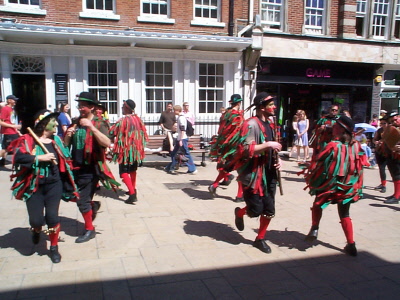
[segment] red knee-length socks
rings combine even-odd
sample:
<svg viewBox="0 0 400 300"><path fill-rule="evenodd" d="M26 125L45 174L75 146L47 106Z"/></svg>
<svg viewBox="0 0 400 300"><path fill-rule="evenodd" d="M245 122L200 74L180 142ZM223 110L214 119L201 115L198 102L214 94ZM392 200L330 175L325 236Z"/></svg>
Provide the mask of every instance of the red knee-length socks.
<svg viewBox="0 0 400 300"><path fill-rule="evenodd" d="M257 238L258 239L264 239L268 226L271 220L271 219L264 216L260 216L260 224L258 233Z"/></svg>
<svg viewBox="0 0 400 300"><path fill-rule="evenodd" d="M397 200L398 199L400 198L400 180L396 180L398 181L394 181L394 196Z"/></svg>
<svg viewBox="0 0 400 300"><path fill-rule="evenodd" d="M243 188L242 183L238 181L238 185L237 198L242 198L243 196Z"/></svg>
<svg viewBox="0 0 400 300"><path fill-rule="evenodd" d="M318 227L321 219L322 217L322 210L320 206L314 204L312 208L311 207L312 215L312 226L314 227Z"/></svg>
<svg viewBox="0 0 400 300"><path fill-rule="evenodd" d="M50 244L52 246L56 246L58 244L58 240L60 229L60 223L59 223L54 227L53 228L54 230L55 231L49 234Z"/></svg>
<svg viewBox="0 0 400 300"><path fill-rule="evenodd" d="M137 193L136 192L136 178L137 172L135 171L130 173L131 183L133 190L133 194Z"/></svg>
<svg viewBox="0 0 400 300"><path fill-rule="evenodd" d="M123 181L125 184L127 186L129 195L131 195L135 193L134 188L132 185L132 181L130 175L128 173L124 173L119 176L123 179ZM136 181L136 176L135 179Z"/></svg>
<svg viewBox="0 0 400 300"><path fill-rule="evenodd" d="M347 218L341 218L341 224L347 240L347 243L351 244L354 243L353 234L353 230L352 221L350 217L345 217Z"/></svg>
<svg viewBox="0 0 400 300"><path fill-rule="evenodd" d="M85 229L88 230L94 230L94 228L92 218L92 209L87 212L83 213L82 214L82 215L84 219L85 225Z"/></svg>
<svg viewBox="0 0 400 300"><path fill-rule="evenodd" d="M213 184L213 185L216 189L219 185L219 182L224 179L227 173L223 171L219 171L218 175L216 179Z"/></svg>
<svg viewBox="0 0 400 300"><path fill-rule="evenodd" d="M387 181L385 180L381 180L381 184L382 186L386 186Z"/></svg>

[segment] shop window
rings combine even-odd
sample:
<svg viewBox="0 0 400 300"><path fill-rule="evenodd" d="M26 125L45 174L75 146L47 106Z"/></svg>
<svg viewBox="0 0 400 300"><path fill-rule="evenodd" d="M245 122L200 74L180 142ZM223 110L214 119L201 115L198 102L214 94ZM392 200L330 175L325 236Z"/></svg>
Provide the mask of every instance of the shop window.
<svg viewBox="0 0 400 300"><path fill-rule="evenodd" d="M324 31L326 20L326 0L306 0L305 13L305 21L304 25L305 33L309 34L313 34L320 35L325 34L325 29Z"/></svg>
<svg viewBox="0 0 400 300"><path fill-rule="evenodd" d="M115 0L83 0L83 11L78 15L83 18L93 18L106 19L119 20L120 16L116 14L116 5Z"/></svg>
<svg viewBox="0 0 400 300"><path fill-rule="evenodd" d="M224 64L203 63L199 63L199 89L198 93L199 103L199 113L218 113L223 105L224 93Z"/></svg>
<svg viewBox="0 0 400 300"><path fill-rule="evenodd" d="M262 25L264 29L269 30L282 30L283 18L284 14L283 12L284 4L284 0L261 0L260 7L260 12Z"/></svg>
<svg viewBox="0 0 400 300"><path fill-rule="evenodd" d="M165 110L167 104L172 102L173 90L173 77L172 62L152 61L146 61L145 66L145 86L146 108L146 113L152 114L156 113L158 114Z"/></svg>
<svg viewBox="0 0 400 300"><path fill-rule="evenodd" d="M88 60L88 90L97 96L97 100L101 102L107 109L109 115L117 115L118 86L117 71L117 60Z"/></svg>

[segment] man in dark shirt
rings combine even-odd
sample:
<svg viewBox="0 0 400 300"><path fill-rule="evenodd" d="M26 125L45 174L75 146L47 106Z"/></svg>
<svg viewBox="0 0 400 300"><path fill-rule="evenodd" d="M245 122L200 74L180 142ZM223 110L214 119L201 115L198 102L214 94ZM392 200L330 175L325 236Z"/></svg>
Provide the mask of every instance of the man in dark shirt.
<svg viewBox="0 0 400 300"><path fill-rule="evenodd" d="M172 130L173 125L176 123L176 119L175 114L173 110L173 106L172 103L168 103L165 111L162 112L159 121L159 123L162 128L163 132Z"/></svg>

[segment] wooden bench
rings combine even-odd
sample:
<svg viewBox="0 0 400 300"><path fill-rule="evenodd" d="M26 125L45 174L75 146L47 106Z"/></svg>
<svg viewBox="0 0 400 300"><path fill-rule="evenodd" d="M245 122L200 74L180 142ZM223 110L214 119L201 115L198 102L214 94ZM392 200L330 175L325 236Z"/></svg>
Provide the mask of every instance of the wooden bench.
<svg viewBox="0 0 400 300"><path fill-rule="evenodd" d="M145 153L147 155L165 155L169 154L169 151L162 151L163 142L166 137L166 135L149 135ZM193 146L194 150L190 150L191 155L192 154L201 154L202 156L201 162L201 166L206 166L206 164L205 160L206 156L205 155L209 152L205 149L201 149L201 135L194 135L190 137L189 136L188 144Z"/></svg>

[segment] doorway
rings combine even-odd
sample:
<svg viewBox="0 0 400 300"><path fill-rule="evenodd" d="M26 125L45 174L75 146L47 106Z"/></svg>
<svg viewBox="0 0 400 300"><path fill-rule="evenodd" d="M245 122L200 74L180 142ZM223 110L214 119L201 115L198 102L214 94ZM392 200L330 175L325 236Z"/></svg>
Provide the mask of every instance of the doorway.
<svg viewBox="0 0 400 300"><path fill-rule="evenodd" d="M16 111L20 122L22 122L22 127L21 132L26 134L26 128L29 127L34 128L34 117L37 112L42 109L46 109L46 100L45 79L45 75L17 74L12 74L11 83L12 81L12 90L14 95L19 99L15 107L15 111Z"/></svg>

